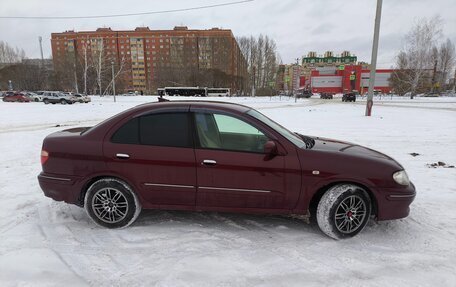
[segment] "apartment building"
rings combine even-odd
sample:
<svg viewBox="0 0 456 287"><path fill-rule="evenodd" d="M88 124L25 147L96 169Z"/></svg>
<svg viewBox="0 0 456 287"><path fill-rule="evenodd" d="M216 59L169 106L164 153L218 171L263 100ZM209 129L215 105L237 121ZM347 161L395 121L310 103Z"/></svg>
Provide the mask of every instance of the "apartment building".
<svg viewBox="0 0 456 287"><path fill-rule="evenodd" d="M81 79L81 66L86 67L90 61L90 68L99 74L103 73L104 85L110 85L112 67L115 75L119 74L116 83L122 80L125 84L124 90L142 91L146 93L155 93L157 88L165 86L190 86L227 87L234 91L243 90L247 76L247 63L242 55L237 42L231 30L215 28L204 30L189 29L185 26L178 26L171 30L152 30L147 27L139 27L134 30L124 31L115 31L110 28L99 28L95 31L69 31L51 34L52 53L55 69L60 71L64 70L73 64L77 79Z"/></svg>

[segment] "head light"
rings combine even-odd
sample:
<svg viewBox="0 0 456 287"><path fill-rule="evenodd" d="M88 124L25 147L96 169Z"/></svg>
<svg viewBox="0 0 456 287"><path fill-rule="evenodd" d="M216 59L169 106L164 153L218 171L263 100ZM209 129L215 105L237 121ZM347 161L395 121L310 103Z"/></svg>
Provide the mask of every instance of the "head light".
<svg viewBox="0 0 456 287"><path fill-rule="evenodd" d="M407 173L403 170L399 171L398 171L393 174L393 178L395 182L401 185L402 185L406 186L410 184L410 182Z"/></svg>

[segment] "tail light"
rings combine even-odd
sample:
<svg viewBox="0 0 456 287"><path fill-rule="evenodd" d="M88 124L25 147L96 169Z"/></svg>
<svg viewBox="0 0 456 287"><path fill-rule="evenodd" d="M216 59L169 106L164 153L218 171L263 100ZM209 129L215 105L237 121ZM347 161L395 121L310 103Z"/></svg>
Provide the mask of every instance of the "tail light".
<svg viewBox="0 0 456 287"><path fill-rule="evenodd" d="M49 153L47 151L43 150L41 152L41 164L44 165L46 161L47 161L49 157Z"/></svg>

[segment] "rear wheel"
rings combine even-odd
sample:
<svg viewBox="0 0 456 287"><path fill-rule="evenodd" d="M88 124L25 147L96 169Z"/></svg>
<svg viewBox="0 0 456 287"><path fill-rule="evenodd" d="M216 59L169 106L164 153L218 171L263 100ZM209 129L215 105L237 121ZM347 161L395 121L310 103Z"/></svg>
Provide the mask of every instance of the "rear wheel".
<svg viewBox="0 0 456 287"><path fill-rule="evenodd" d="M130 187L126 183L114 178L105 178L97 181L90 186L85 196L84 206L89 217L98 225L109 228L120 228L127 227L135 221L141 210L141 205L137 197Z"/></svg>
<svg viewBox="0 0 456 287"><path fill-rule="evenodd" d="M317 209L317 222L321 230L327 235L335 239L343 239L353 237L363 230L369 220L371 211L371 204L369 196L366 191L357 185L349 184L341 184L332 187L324 194L319 203Z"/></svg>
<svg viewBox="0 0 456 287"><path fill-rule="evenodd" d="M35 102L39 102L39 99L37 98L34 99Z"/></svg>

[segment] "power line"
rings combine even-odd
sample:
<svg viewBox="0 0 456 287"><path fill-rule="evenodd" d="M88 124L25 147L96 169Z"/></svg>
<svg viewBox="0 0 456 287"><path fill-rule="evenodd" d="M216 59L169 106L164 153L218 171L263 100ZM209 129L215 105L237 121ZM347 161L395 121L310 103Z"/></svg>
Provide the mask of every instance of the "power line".
<svg viewBox="0 0 456 287"><path fill-rule="evenodd" d="M80 16L0 16L0 19L29 19L46 20L61 19L59 20L74 19L86 19L105 18L124 17L145 15L158 14L171 13L188 11L204 9L219 7L224 6L235 5L249 2L253 2L255 0L245 0L241 1L229 2L224 3L209 5L193 7L177 9L166 10L135 13L120 14L104 15Z"/></svg>

